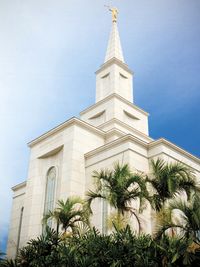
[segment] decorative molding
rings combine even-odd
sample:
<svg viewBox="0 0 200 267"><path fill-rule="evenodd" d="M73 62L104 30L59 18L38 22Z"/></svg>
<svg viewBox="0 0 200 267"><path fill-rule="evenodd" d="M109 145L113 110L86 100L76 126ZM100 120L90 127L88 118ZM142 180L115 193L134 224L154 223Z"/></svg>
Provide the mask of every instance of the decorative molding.
<svg viewBox="0 0 200 267"><path fill-rule="evenodd" d="M101 79L103 79L107 78L110 74L111 73L107 73L107 74L101 77Z"/></svg>
<svg viewBox="0 0 200 267"><path fill-rule="evenodd" d="M103 64L101 65L100 69L98 69L95 73L95 74L99 74L102 71L114 64L118 65L120 67L132 75L135 74L127 67L129 66L118 59L114 57L112 58Z"/></svg>
<svg viewBox="0 0 200 267"><path fill-rule="evenodd" d="M149 148L151 148L159 145L164 144L175 150L175 151L180 153L191 159L195 161L199 164L200 164L200 158L195 156L190 153L186 151L182 148L178 146L163 138L161 138L159 139L154 141L149 144Z"/></svg>
<svg viewBox="0 0 200 267"><path fill-rule="evenodd" d="M13 196L13 200L14 199L21 196L27 194L24 192L15 196Z"/></svg>
<svg viewBox="0 0 200 267"><path fill-rule="evenodd" d="M130 131L134 132L139 135L140 135L144 138L145 138L150 142L154 141L154 139L153 139L147 135L143 133L132 127L124 122L123 122L118 119L114 118L98 126L99 129L100 127L100 129L107 125L114 123L116 123L120 125Z"/></svg>
<svg viewBox="0 0 200 267"><path fill-rule="evenodd" d="M13 190L11 191L16 191L24 187L26 187L27 182L25 181L16 185L11 188Z"/></svg>
<svg viewBox="0 0 200 267"><path fill-rule="evenodd" d="M113 128L107 131L106 132L106 137L107 137L113 134L117 134L123 136L128 134L116 128Z"/></svg>
<svg viewBox="0 0 200 267"><path fill-rule="evenodd" d="M125 79L128 79L128 77L127 77L121 73L118 73L121 75L119 76Z"/></svg>
<svg viewBox="0 0 200 267"><path fill-rule="evenodd" d="M123 154L129 151L133 152L143 157L148 160L148 159L149 158L144 155L130 148L128 148L126 149L121 151L113 154L111 156L107 156L104 158L100 160L98 160L93 163L86 165L86 168L90 167L101 162L114 157L118 155Z"/></svg>
<svg viewBox="0 0 200 267"><path fill-rule="evenodd" d="M105 110L102 111L89 118L89 120L91 120L97 118L98 118L105 113Z"/></svg>
<svg viewBox="0 0 200 267"><path fill-rule="evenodd" d="M101 152L109 149L115 146L123 143L127 141L133 141L140 145L144 147L148 150L156 146L163 145L165 145L174 150L180 153L185 156L191 160L195 161L198 164L200 164L200 158L193 156L193 155L174 144L165 139L161 138L155 141L153 141L149 143L143 141L138 138L131 135L132 134L128 134L108 143L93 150L85 154L85 158L89 158ZM150 158L153 156L149 157L148 155L148 158Z"/></svg>
<svg viewBox="0 0 200 267"><path fill-rule="evenodd" d="M147 147L148 143L145 142L136 137L132 136L134 135L128 134L115 140L110 142L95 149L85 154L85 158L88 158L101 152L109 149L115 146L120 144L120 145L125 142L128 141L134 141L138 143L140 145L144 147Z"/></svg>
<svg viewBox="0 0 200 267"><path fill-rule="evenodd" d="M63 149L64 145L62 145L58 147L42 155L37 158L40 159L48 158L48 157L56 155L58 153Z"/></svg>
<svg viewBox="0 0 200 267"><path fill-rule="evenodd" d="M123 110L126 115L132 119L136 120L140 120L140 119L130 113L125 110Z"/></svg>
<svg viewBox="0 0 200 267"><path fill-rule="evenodd" d="M174 160L184 164L189 167L191 168L191 166L187 164L187 163L180 160L179 160L173 156L168 154L165 152L160 152L155 154L154 154L151 156L149 156L149 160L150 159L154 157L157 157L165 155L166 156L172 158L170 159L174 159ZM193 169L198 172L200 172L200 169L198 169L193 166L192 165L192 169Z"/></svg>
<svg viewBox="0 0 200 267"><path fill-rule="evenodd" d="M33 147L36 144L42 141L52 135L70 126L71 125L78 125L95 133L96 134L101 135L99 136L105 137L105 133L104 131L99 129L94 126L93 126L90 124L75 117L72 117L72 118L61 124L43 134L30 142L28 144L29 147Z"/></svg>
<svg viewBox="0 0 200 267"><path fill-rule="evenodd" d="M148 113L137 106L131 102L127 100L121 96L115 93L109 95L108 96L94 104L87 108L81 112L80 111L80 115L82 115L95 108L108 101L113 98L115 98L123 102L133 108L145 115L148 116L149 116L149 113Z"/></svg>

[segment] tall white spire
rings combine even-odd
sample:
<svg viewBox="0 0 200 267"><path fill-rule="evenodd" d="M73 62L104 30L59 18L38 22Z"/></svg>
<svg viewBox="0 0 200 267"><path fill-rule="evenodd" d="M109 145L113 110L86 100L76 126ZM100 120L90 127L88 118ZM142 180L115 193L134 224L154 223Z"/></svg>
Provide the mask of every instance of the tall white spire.
<svg viewBox="0 0 200 267"><path fill-rule="evenodd" d="M112 12L112 27L109 40L106 54L104 63L113 58L116 58L124 63L124 59L122 50L121 45L118 29L117 24L117 16L118 12L116 8L113 8L109 10Z"/></svg>
<svg viewBox="0 0 200 267"><path fill-rule="evenodd" d="M110 95L114 95L114 94L118 95L131 102L133 101L132 74L131 71L126 64L125 64L121 47L120 39L117 26L117 20L118 10L114 7L112 8L108 7L112 14L112 27L109 40L107 51L104 63L96 73L96 102L100 101L104 99Z"/></svg>

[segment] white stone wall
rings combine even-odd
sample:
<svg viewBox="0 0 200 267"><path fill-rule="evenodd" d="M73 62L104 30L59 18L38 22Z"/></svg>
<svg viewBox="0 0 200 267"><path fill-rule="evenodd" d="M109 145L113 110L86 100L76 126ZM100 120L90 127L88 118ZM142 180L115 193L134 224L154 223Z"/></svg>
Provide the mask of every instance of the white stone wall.
<svg viewBox="0 0 200 267"><path fill-rule="evenodd" d="M17 243L19 232L20 219L21 211L24 206L24 202L26 190L26 184L24 183L23 185L18 187L19 188L13 189L13 198L11 214L9 229L9 233L7 245L7 257L9 258L13 258L16 256L17 244ZM18 245L21 245L21 240L20 238L20 244Z"/></svg>
<svg viewBox="0 0 200 267"><path fill-rule="evenodd" d="M57 174L56 181L56 187L54 205L55 206L58 199L65 199L71 195L78 195L83 196L85 191L85 161L84 154L91 150L104 144L104 135L97 133L96 134L91 130L74 123L61 131L51 135L34 145L31 149L28 177L26 187L26 195L14 199L12 215L11 221L10 240L13 240L12 245L8 245L8 255L14 256L16 251L15 246L18 230L18 225L15 223L19 215L19 208L23 204L24 208L24 212L22 224L21 239L20 246L25 245L28 240L36 237L42 233L42 221L44 208L46 185L46 180L48 169L55 165Z"/></svg>
<svg viewBox="0 0 200 267"><path fill-rule="evenodd" d="M127 66L126 68L124 68L125 64L124 63L121 67L118 63L118 61L116 61L112 63L114 64L105 63L99 71L97 71L96 82L96 102L100 101L105 98L109 95L115 93L119 95L127 100L131 102L133 101L133 87L132 76L131 72L126 70Z"/></svg>
<svg viewBox="0 0 200 267"><path fill-rule="evenodd" d="M121 122L141 133L148 136L148 113L147 113L128 101L116 94L113 94L96 104L87 109L81 113L81 120L85 121L90 124L96 127L100 127L107 122L112 121L110 120L116 119ZM115 126L118 128L118 125ZM126 130L127 133L127 127Z"/></svg>
<svg viewBox="0 0 200 267"><path fill-rule="evenodd" d="M115 117L114 110L114 97L108 97L106 101L102 101L99 103L90 107L90 108L81 113L80 116L81 120L82 120L96 127Z"/></svg>
<svg viewBox="0 0 200 267"><path fill-rule="evenodd" d="M106 135L112 130L116 129L123 133L123 135L128 134L130 134L135 137L145 142L149 143L153 141L154 140L147 135L141 132L127 124L117 119L113 119L104 123L97 127L100 129L101 129L106 132Z"/></svg>
<svg viewBox="0 0 200 267"><path fill-rule="evenodd" d="M115 118L127 124L133 128L144 134L149 135L148 126L148 114L140 109L136 106L130 103L127 103L118 98L115 98Z"/></svg>

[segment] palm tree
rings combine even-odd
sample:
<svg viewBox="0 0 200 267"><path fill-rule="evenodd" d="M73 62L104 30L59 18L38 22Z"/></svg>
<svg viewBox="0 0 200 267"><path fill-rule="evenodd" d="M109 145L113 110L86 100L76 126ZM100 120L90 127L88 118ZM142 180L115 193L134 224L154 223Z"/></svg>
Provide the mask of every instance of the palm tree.
<svg viewBox="0 0 200 267"><path fill-rule="evenodd" d="M8 259L6 259L0 262L0 267L17 267L20 265L18 265L16 260Z"/></svg>
<svg viewBox="0 0 200 267"><path fill-rule="evenodd" d="M0 249L0 261L2 261L4 256L5 256L5 252L4 254Z"/></svg>
<svg viewBox="0 0 200 267"><path fill-rule="evenodd" d="M168 200L175 197L182 192L186 193L189 200L192 192L200 192L200 188L196 181L194 174L190 168L183 164L179 162L171 163L167 163L161 159L157 159L156 161L152 160L151 162L152 172L151 176L147 176L146 181L152 185L154 193L152 197L152 206L156 211L160 211L166 202Z"/></svg>
<svg viewBox="0 0 200 267"><path fill-rule="evenodd" d="M123 216L122 214L115 211L116 212L111 212L107 221L107 225L109 230L112 230L114 225L115 230L118 229L116 230L121 230L126 228L126 226L130 224L130 214L126 213Z"/></svg>
<svg viewBox="0 0 200 267"><path fill-rule="evenodd" d="M172 201L169 205L167 209L165 209L165 219L161 220L161 226L157 233L158 238L159 237L169 229L173 229L177 228L180 230L180 234L182 233L185 237L189 239L189 238L200 245L200 197L195 194L191 197L191 201L186 201L181 199ZM200 248L200 246L197 247Z"/></svg>
<svg viewBox="0 0 200 267"><path fill-rule="evenodd" d="M131 172L128 164L121 165L118 163L114 165L114 170L101 170L100 172L94 171L93 176L96 180L96 187L94 191L89 191L86 193L87 197L87 201L90 208L93 200L97 198L103 199L108 202L111 207L117 210L118 216L119 218L127 213L131 213L136 218L139 228L139 232L141 229L141 224L138 215L137 210L133 208L132 204L133 200L140 200L140 212L144 208L144 204L146 199L148 199L148 194L145 183L141 173L133 173Z"/></svg>
<svg viewBox="0 0 200 267"><path fill-rule="evenodd" d="M61 225L63 229L65 234L67 230L74 232L77 227L78 223L89 224L89 215L88 208L84 201L79 197L68 197L66 201L60 200L58 202L58 207L53 211L48 211L50 212L46 215L45 215L43 220L46 224L49 219L50 218L54 219L56 222L57 227L56 228L57 234L59 231L59 226Z"/></svg>

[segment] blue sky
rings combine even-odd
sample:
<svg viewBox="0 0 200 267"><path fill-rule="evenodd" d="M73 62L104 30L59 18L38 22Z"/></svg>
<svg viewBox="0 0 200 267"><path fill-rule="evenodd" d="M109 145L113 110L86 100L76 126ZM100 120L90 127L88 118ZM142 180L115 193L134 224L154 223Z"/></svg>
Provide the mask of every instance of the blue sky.
<svg viewBox="0 0 200 267"><path fill-rule="evenodd" d="M113 1L87 0L56 0L0 0L0 96L0 120L1 124L0 153L0 248L5 251L11 205L12 193L10 187L25 180L27 176L29 153L26 143L71 117L77 116L81 110L94 103L95 95L95 72L103 62L106 50L111 24L110 14L105 10L104 3L119 7L120 14L118 23L125 60L134 73L134 103L150 113L149 124L151 138L164 137L197 156L200 156L200 125L199 121L200 109L200 0L117 0Z"/></svg>

